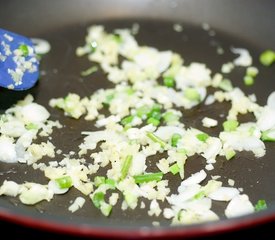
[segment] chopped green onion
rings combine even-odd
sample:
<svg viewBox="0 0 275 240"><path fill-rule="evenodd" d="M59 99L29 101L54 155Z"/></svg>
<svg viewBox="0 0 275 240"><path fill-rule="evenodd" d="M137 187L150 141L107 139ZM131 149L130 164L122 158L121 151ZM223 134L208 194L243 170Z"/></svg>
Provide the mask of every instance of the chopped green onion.
<svg viewBox="0 0 275 240"><path fill-rule="evenodd" d="M38 126L37 125L33 123L30 123L26 125L26 129L29 130L38 129Z"/></svg>
<svg viewBox="0 0 275 240"><path fill-rule="evenodd" d="M96 72L97 70L98 72L98 67L97 66L93 66L89 68L88 69L83 71L79 74L81 74L81 76L85 77L90 75Z"/></svg>
<svg viewBox="0 0 275 240"><path fill-rule="evenodd" d="M151 173L140 175L138 175L134 176L135 183L139 184L141 183L145 183L153 181L158 181L162 180L163 174L162 172L159 172L155 173Z"/></svg>
<svg viewBox="0 0 275 240"><path fill-rule="evenodd" d="M231 91L233 89L232 82L228 79L224 79L220 82L219 87L220 88L225 91Z"/></svg>
<svg viewBox="0 0 275 240"><path fill-rule="evenodd" d="M101 201L100 208L100 209L103 215L107 217L108 216L109 216L112 210L112 206L109 204L103 201L102 203Z"/></svg>
<svg viewBox="0 0 275 240"><path fill-rule="evenodd" d="M128 88L127 90L126 88L126 93L129 95L133 95L135 92L136 91L132 88Z"/></svg>
<svg viewBox="0 0 275 240"><path fill-rule="evenodd" d="M61 189L64 189L69 188L73 185L72 180L70 176L66 176L59 178L55 179L55 181Z"/></svg>
<svg viewBox="0 0 275 240"><path fill-rule="evenodd" d="M275 52L271 50L267 50L263 52L260 56L260 62L265 66L271 66L275 61Z"/></svg>
<svg viewBox="0 0 275 240"><path fill-rule="evenodd" d="M161 106L157 104L155 104L152 108L151 110L147 115L148 118L154 118L158 120L162 119L161 118Z"/></svg>
<svg viewBox="0 0 275 240"><path fill-rule="evenodd" d="M231 160L236 154L236 152L232 149L230 150L229 150L225 152L225 156L227 160Z"/></svg>
<svg viewBox="0 0 275 240"><path fill-rule="evenodd" d="M96 41L92 41L90 44L90 48L92 53L94 53L96 50L98 45Z"/></svg>
<svg viewBox="0 0 275 240"><path fill-rule="evenodd" d="M164 122L168 123L175 122L179 120L179 116L174 113L170 111L166 112L165 112L163 116L163 118Z"/></svg>
<svg viewBox="0 0 275 240"><path fill-rule="evenodd" d="M255 211L259 211L267 209L267 205L265 200L258 200L258 201L254 207L255 209Z"/></svg>
<svg viewBox="0 0 275 240"><path fill-rule="evenodd" d="M173 77L167 77L169 76L165 77L164 76L163 82L166 87L170 87L170 88L174 87L175 83L175 81Z"/></svg>
<svg viewBox="0 0 275 240"><path fill-rule="evenodd" d="M116 34L113 34L112 36L113 40L120 44L121 42L122 44L122 39L120 35Z"/></svg>
<svg viewBox="0 0 275 240"><path fill-rule="evenodd" d="M228 120L224 122L223 125L224 131L228 132L235 131L239 125L239 122L235 120Z"/></svg>
<svg viewBox="0 0 275 240"><path fill-rule="evenodd" d="M275 142L275 129L270 129L272 130L269 130L262 132L261 138L263 141L270 142Z"/></svg>
<svg viewBox="0 0 275 240"><path fill-rule="evenodd" d="M92 201L94 205L96 208L100 208L101 205L104 201L104 193L102 192L95 192L97 193L93 194L92 199Z"/></svg>
<svg viewBox="0 0 275 240"><path fill-rule="evenodd" d="M116 94L112 93L106 96L104 101L103 104L104 105L109 106L111 102L115 97L115 95Z"/></svg>
<svg viewBox="0 0 275 240"><path fill-rule="evenodd" d="M247 74L244 78L244 82L246 86L250 86L254 84L254 78L248 75Z"/></svg>
<svg viewBox="0 0 275 240"><path fill-rule="evenodd" d="M209 135L205 133L201 133L196 135L197 139L201 141L202 142L206 142L209 137Z"/></svg>
<svg viewBox="0 0 275 240"><path fill-rule="evenodd" d="M250 76L254 78L258 75L259 71L256 67L248 67L246 70L246 75Z"/></svg>
<svg viewBox="0 0 275 240"><path fill-rule="evenodd" d="M130 167L132 163L133 156L132 155L128 155L124 161L121 169L121 180L123 180L127 175Z"/></svg>
<svg viewBox="0 0 275 240"><path fill-rule="evenodd" d="M106 184L112 188L110 189L115 189L116 184L115 180L111 179L107 178L109 179L106 179L105 184Z"/></svg>
<svg viewBox="0 0 275 240"><path fill-rule="evenodd" d="M175 174L179 173L180 169L177 163L173 164L171 167L170 165L170 169L169 167L171 173L174 175L177 175Z"/></svg>
<svg viewBox="0 0 275 240"><path fill-rule="evenodd" d="M29 50L27 45L23 44L19 46L19 51L20 49L24 57L27 57L29 54Z"/></svg>
<svg viewBox="0 0 275 240"><path fill-rule="evenodd" d="M166 145L166 143L161 139L154 134L150 132L147 132L147 137L148 137L153 141L160 144L160 146L164 148Z"/></svg>
<svg viewBox="0 0 275 240"><path fill-rule="evenodd" d="M152 124L154 126L158 126L160 124L160 120L156 119L152 117L147 120L147 124Z"/></svg>
<svg viewBox="0 0 275 240"><path fill-rule="evenodd" d="M94 179L94 185L97 187L103 184L105 184L105 177L103 176L96 176Z"/></svg>
<svg viewBox="0 0 275 240"><path fill-rule="evenodd" d="M183 137L179 134L176 133L172 135L171 141L171 145L174 147L176 147L178 143L178 141Z"/></svg>
<svg viewBox="0 0 275 240"><path fill-rule="evenodd" d="M184 95L187 99L191 101L195 101L199 102L201 99L201 97L198 91L197 90L197 89L190 87L188 89L187 87L184 91Z"/></svg>
<svg viewBox="0 0 275 240"><path fill-rule="evenodd" d="M135 116L131 115L127 117L126 117L121 120L121 124L124 126L130 125L134 118L134 117Z"/></svg>
<svg viewBox="0 0 275 240"><path fill-rule="evenodd" d="M124 194L124 198L128 206L132 209L136 208L138 200L137 195L132 192L128 190L129 191L125 191Z"/></svg>
<svg viewBox="0 0 275 240"><path fill-rule="evenodd" d="M196 200L199 200L203 198L205 196L205 192L203 191L198 192L193 198Z"/></svg>
<svg viewBox="0 0 275 240"><path fill-rule="evenodd" d="M150 112L150 108L147 106L141 106L143 107L139 107L136 111L137 116L143 119L146 118L147 118L147 114Z"/></svg>

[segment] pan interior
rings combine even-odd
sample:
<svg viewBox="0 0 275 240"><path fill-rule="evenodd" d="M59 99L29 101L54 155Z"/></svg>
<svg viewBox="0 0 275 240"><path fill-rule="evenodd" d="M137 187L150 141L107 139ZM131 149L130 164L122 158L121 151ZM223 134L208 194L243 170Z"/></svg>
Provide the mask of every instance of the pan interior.
<svg viewBox="0 0 275 240"><path fill-rule="evenodd" d="M64 97L68 92L76 93L83 97L89 96L98 89L112 86L107 80L103 72L99 71L95 73L90 77L85 79L80 76L80 72L91 66L91 62L84 58L77 58L75 54L76 47L84 44L87 26L94 24L103 24L109 32L116 28L130 28L134 22L140 24L140 31L136 37L140 45L146 45L155 47L161 50L171 50L181 54L187 65L192 62L203 62L211 69L213 74L220 71L222 64L233 60L236 56L230 51L230 47L240 47L248 49L254 60L253 65L259 68L260 72L254 85L248 88L243 84L244 68L237 68L227 77L232 80L233 84L243 89L246 94L256 93L259 104L265 104L267 96L274 90L272 80L272 70L261 66L258 61L258 57L263 46L256 46L214 30L208 31L203 30L201 26L195 26L182 22L183 32L176 32L173 28L174 22L155 20L122 20L94 22L89 24L75 25L45 33L38 37L48 40L52 47L51 51L43 58L41 68L42 73L38 84L31 90L24 92L16 92L0 89L0 113L14 104L30 92L34 97L35 101L46 106L54 119L58 120L65 126L63 129L54 131L53 138L54 145L65 153L72 151L78 152L78 146L83 139L80 133L82 131L92 131L96 129L92 123L83 119L75 120L63 116L63 112L51 108L47 105L51 98ZM145 226L151 226L153 221L159 221L161 225L167 226L171 223L161 217L157 218L148 217L148 208L143 209L121 211L121 204L117 204L109 218L105 218L92 204L88 198L83 208L73 214L67 210L71 203L80 193L71 189L66 195L55 196L51 203L43 202L33 207L24 206L15 198L1 197L0 202L1 206L13 212L44 219L54 219L66 223L83 223L93 226L132 227ZM265 199L269 206L275 201L275 191L270 183L275 182L275 163L272 159L275 153L275 147L267 143L267 154L262 158L256 159L251 153L240 152L237 157L230 161L219 159L209 175L222 175L221 180L226 184L229 178L235 180L235 186L241 187L250 198L251 202L256 203L258 199ZM228 104L216 104L209 106L201 105L191 110L182 110L186 126L195 127L205 131L211 135L217 135L220 128L215 130L202 128L201 121L203 117L208 116L224 121L220 114L228 111ZM7 179L22 183L26 181L33 181L41 183L47 183L47 179L40 172L21 164L10 164L0 163L0 183ZM187 161L186 168L186 178L204 167L205 161L199 157L195 157ZM175 192L181 180L176 177L168 176L171 182L171 190ZM224 203L214 204L214 209L223 218ZM217 48L224 48L224 55L217 54ZM252 117L245 115L243 121ZM55 160L61 160L61 156L57 156ZM44 159L45 163L50 159ZM150 163L154 164L154 158ZM149 202L145 202L147 207Z"/></svg>

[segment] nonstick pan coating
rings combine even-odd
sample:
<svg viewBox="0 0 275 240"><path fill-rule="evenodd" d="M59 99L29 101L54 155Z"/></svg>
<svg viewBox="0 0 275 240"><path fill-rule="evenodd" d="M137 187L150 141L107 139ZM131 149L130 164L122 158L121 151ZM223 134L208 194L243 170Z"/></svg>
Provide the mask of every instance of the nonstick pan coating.
<svg viewBox="0 0 275 240"><path fill-rule="evenodd" d="M171 19L160 16L152 18L144 16L133 18L123 15L119 18L108 17L95 19L69 20L61 26L58 21L56 26L44 26L44 19L41 23L42 29L37 28L38 23L34 23L34 28L17 23L23 28L18 28L15 15L13 24L4 19L1 28L9 28L33 36L47 39L52 45L52 51L43 58L41 68L42 72L39 84L29 91L23 92L16 92L0 89L0 111L2 112L30 92L37 102L47 107L51 114L53 119L57 119L67 127L53 133L53 143L64 152L78 151L77 147L83 139L79 132L95 130L92 123L82 120L75 120L64 117L62 112L48 106L49 99L64 96L69 92L74 92L82 96L89 96L97 89L112 86L106 80L104 74L100 71L87 78L80 77L80 72L90 66L90 62L84 58L76 58L75 53L76 46L83 45L87 27L92 24L103 24L109 31L118 28L131 27L133 23L140 23L140 32L137 36L137 40L141 44L157 47L162 50L172 50L181 54L187 64L194 61L205 62L214 73L219 71L223 63L230 61L235 57L230 50L230 46L248 48L253 57L255 66L259 68L260 72L255 85L249 88L245 87L242 80L244 69L238 68L229 76L235 85L241 87L248 94L255 93L260 103L265 104L266 98L274 89L274 68L267 69L261 66L258 61L258 57L261 52L269 43L262 42L258 43L246 37L232 34L228 31L213 27L216 32L215 36L210 36L208 32L203 30L200 24L183 18L174 19L171 14ZM15 198L11 199L6 197L0 197L0 216L27 225L33 225L51 230L69 232L86 235L111 236L130 236L131 232L137 232L137 236L196 235L229 229L248 225L273 218L275 214L273 206L275 202L275 192L272 184L275 180L275 163L274 159L275 150L274 145L267 143L267 153L263 158L257 159L251 153L241 153L229 163L219 158L211 175L221 175L224 182L231 178L236 181L236 185L242 187L249 196L252 202L256 203L258 199L265 199L270 207L268 211L234 220L223 220L219 222L187 227L170 228L167 220L149 218L146 210L129 210L124 212L120 211L120 203L114 210L110 218L105 218L92 205L86 203L84 207L72 215L68 210L69 202L80 194L73 190L63 196L55 196L51 203L43 202L33 207L24 206ZM7 179L14 180L18 182L31 181L46 183L47 181L43 174L24 165L0 163L0 183ZM223 122L224 118L220 117L220 113L225 113L230 107L226 104L215 104L210 107L202 105L188 111L183 111L183 115L186 126L201 127L201 119L205 116L211 116ZM186 170L187 177L202 168L205 163L201 157L195 157L187 161ZM180 22L184 27L184 31L180 33L174 32L173 27L174 22ZM213 206L223 219L222 209L226 206L220 203ZM162 227L157 230L152 228L152 224L154 220L160 221ZM225 54L219 55L215 52L218 46L225 48ZM212 135L217 135L220 128L216 130L202 129ZM180 179L171 178L173 180L174 192L178 185ZM245 115L242 120L252 119L250 115ZM12 1L14 6L20 5L19 1ZM51 9L55 2L51 2L47 8ZM191 1L186 1L186 6L189 6ZM13 4L7 4L7 10ZM68 1L69 6L73 1ZM144 6L149 6L148 1ZM195 1L200 7L199 1ZM1 12L3 5L1 1ZM28 19L24 14L23 18ZM60 5L62 1L57 1ZM48 20L51 25L52 20Z"/></svg>

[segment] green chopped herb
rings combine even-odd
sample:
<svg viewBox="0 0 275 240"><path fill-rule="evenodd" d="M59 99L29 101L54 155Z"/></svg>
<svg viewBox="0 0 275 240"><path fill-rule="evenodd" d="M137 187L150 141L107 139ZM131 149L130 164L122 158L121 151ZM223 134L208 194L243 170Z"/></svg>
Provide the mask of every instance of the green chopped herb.
<svg viewBox="0 0 275 240"><path fill-rule="evenodd" d="M161 119L161 106L157 104L155 104L150 111L149 113L148 111L147 117L149 118L153 118L159 120Z"/></svg>
<svg viewBox="0 0 275 240"><path fill-rule="evenodd" d="M267 50L265 51L260 55L260 59L259 59L261 63L265 66L267 66L267 67L272 65L275 61L275 52L271 50Z"/></svg>
<svg viewBox="0 0 275 240"><path fill-rule="evenodd" d="M24 57L27 57L29 54L29 50L27 45L23 44L19 46L19 51L20 49Z"/></svg>
<svg viewBox="0 0 275 240"><path fill-rule="evenodd" d="M121 180L125 179L125 178L127 175L129 170L132 163L133 156L132 155L128 155L124 161L122 166L121 173Z"/></svg>
<svg viewBox="0 0 275 240"><path fill-rule="evenodd" d="M110 105L111 101L115 98L115 94L113 93L109 94L105 97L104 103L103 101L103 105L108 106Z"/></svg>
<svg viewBox="0 0 275 240"><path fill-rule="evenodd" d="M233 89L232 82L228 79L224 79L220 82L219 87L220 88L225 91L231 91Z"/></svg>
<svg viewBox="0 0 275 240"><path fill-rule="evenodd" d="M93 194L92 199L92 201L94 205L96 208L100 208L101 205L104 201L104 193L102 192L95 192L97 193Z"/></svg>
<svg viewBox="0 0 275 240"><path fill-rule="evenodd" d="M198 192L193 198L196 200L199 200L203 198L205 196L205 192L203 191Z"/></svg>
<svg viewBox="0 0 275 240"><path fill-rule="evenodd" d="M147 132L147 137L148 137L153 141L160 144L160 146L164 148L166 145L166 143L161 139L154 134L150 132Z"/></svg>
<svg viewBox="0 0 275 240"><path fill-rule="evenodd" d="M169 76L165 77L164 76L163 82L165 86L170 88L174 87L175 83L175 81L173 77L167 77Z"/></svg>
<svg viewBox="0 0 275 240"><path fill-rule="evenodd" d="M224 131L228 132L235 131L239 125L239 122L235 120L228 120L224 122L223 125Z"/></svg>
<svg viewBox="0 0 275 240"><path fill-rule="evenodd" d="M96 72L97 70L98 72L98 67L97 66L93 66L89 68L88 69L83 71L79 74L81 74L81 76L85 77L90 75Z"/></svg>
<svg viewBox="0 0 275 240"><path fill-rule="evenodd" d="M38 129L38 126L37 125L33 123L30 123L26 125L26 129L29 130L33 130Z"/></svg>
<svg viewBox="0 0 275 240"><path fill-rule="evenodd" d="M134 118L134 117L135 116L131 115L129 116L128 116L124 118L121 120L121 124L124 126L130 125L132 122Z"/></svg>
<svg viewBox="0 0 275 240"><path fill-rule="evenodd" d="M259 71L256 67L248 67L246 70L246 75L254 78L258 75Z"/></svg>
<svg viewBox="0 0 275 240"><path fill-rule="evenodd" d="M147 118L147 114L151 111L149 107L147 106L141 106L143 107L139 107L136 111L137 116L140 118L145 119Z"/></svg>
<svg viewBox="0 0 275 240"><path fill-rule="evenodd" d="M275 129L270 129L272 130L269 130L262 132L261 139L266 142L275 142Z"/></svg>
<svg viewBox="0 0 275 240"><path fill-rule="evenodd" d="M147 120L147 124L151 124L155 126L158 126L160 124L160 120L159 120L155 118L152 117Z"/></svg>
<svg viewBox="0 0 275 240"><path fill-rule="evenodd" d="M236 154L236 152L232 149L230 150L229 150L225 152L225 156L227 160L231 160Z"/></svg>
<svg viewBox="0 0 275 240"><path fill-rule="evenodd" d="M72 180L70 176L66 176L59 178L55 179L55 181L61 189L65 189L69 188L73 185Z"/></svg>
<svg viewBox="0 0 275 240"><path fill-rule="evenodd" d="M178 141L183 137L179 134L175 133L174 135L173 133L171 140L171 144L173 147L177 147Z"/></svg>
<svg viewBox="0 0 275 240"><path fill-rule="evenodd" d="M105 184L105 177L103 176L96 176L94 179L94 184L97 188L98 187L103 184Z"/></svg>
<svg viewBox="0 0 275 240"><path fill-rule="evenodd" d="M258 201L254 207L255 209L255 211L259 211L267 209L267 205L265 200L258 200Z"/></svg>
<svg viewBox="0 0 275 240"><path fill-rule="evenodd" d="M179 116L174 113L170 111L167 111L169 112L165 112L163 115L163 118L164 122L169 123L173 122L177 122L179 120Z"/></svg>
<svg viewBox="0 0 275 240"><path fill-rule="evenodd" d="M209 137L209 135L205 133L201 133L196 135L197 139L203 142L206 142Z"/></svg>
<svg viewBox="0 0 275 240"><path fill-rule="evenodd" d="M163 174L162 172L159 172L155 173L151 173L140 175L138 175L134 176L135 183L139 184L142 183L146 183L152 181L158 181L162 180Z"/></svg>
<svg viewBox="0 0 275 240"><path fill-rule="evenodd" d="M254 83L254 78L248 75L247 74L244 78L244 84L247 86L252 86Z"/></svg>
<svg viewBox="0 0 275 240"><path fill-rule="evenodd" d="M121 36L117 34L113 34L112 37L113 40L120 44L123 42L122 37Z"/></svg>
<svg viewBox="0 0 275 240"><path fill-rule="evenodd" d="M184 91L184 95L187 99L191 101L195 101L199 102L201 99L201 97L198 91L197 90L197 89L190 87L188 89L187 87Z"/></svg>
<svg viewBox="0 0 275 240"><path fill-rule="evenodd" d="M109 179L106 179L105 184L106 184L112 188L110 189L115 189L116 184L115 180L111 179L107 178Z"/></svg>
<svg viewBox="0 0 275 240"><path fill-rule="evenodd" d="M97 49L98 45L96 41L92 41L90 44L90 48L92 53L94 53Z"/></svg>
<svg viewBox="0 0 275 240"><path fill-rule="evenodd" d="M177 163L173 164L171 167L170 165L170 169L169 167L171 173L174 175L177 175L175 174L179 173L180 169Z"/></svg>

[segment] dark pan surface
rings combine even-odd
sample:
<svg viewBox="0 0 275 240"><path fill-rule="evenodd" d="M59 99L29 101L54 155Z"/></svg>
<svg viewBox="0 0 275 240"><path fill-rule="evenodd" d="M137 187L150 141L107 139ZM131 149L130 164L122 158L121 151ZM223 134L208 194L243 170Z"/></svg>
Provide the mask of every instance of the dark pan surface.
<svg viewBox="0 0 275 240"><path fill-rule="evenodd" d="M214 73L219 71L223 63L230 61L236 57L230 52L230 47L243 47L248 49L253 56L255 66L259 68L260 72L255 85L249 88L245 87L242 82L245 68L237 68L229 76L235 85L240 86L247 93L256 93L259 103L265 104L266 98L274 89L274 68L267 69L259 65L258 57L263 47L227 35L218 30L215 36L210 36L208 32L203 30L200 25L193 25L183 22L184 32L178 33L173 30L173 22L159 20L123 19L123 20L92 22L61 27L53 31L42 32L38 37L47 39L52 45L52 51L43 58L41 69L43 73L38 85L34 88L27 92L16 92L0 89L0 108L1 112L29 93L33 94L35 101L47 107L51 114L53 119L58 119L66 127L53 133L53 143L65 153L72 151L78 151L77 147L83 139L80 134L81 130L89 131L94 130L93 124L82 119L77 121L64 117L62 112L48 107L48 103L51 98L64 96L69 92L77 93L83 96L91 95L96 89L111 86L106 80L104 74L100 71L90 77L82 78L79 73L91 65L86 58L76 58L75 53L76 47L83 44L88 24L102 23L109 30L116 28L131 27L132 23L136 22L140 24L140 32L137 36L138 43L156 47L162 50L172 50L181 54L187 64L194 61L207 63L207 65ZM152 221L160 221L162 226L168 226L169 222L160 218L152 218L147 215L147 210L128 210L123 213L120 209L120 204L115 208L110 218L103 217L99 211L93 207L88 199L82 209L72 214L66 209L79 193L72 190L64 196L57 196L49 203L43 202L33 207L24 206L15 198L0 197L0 205L4 210L44 220L52 220L66 224L72 224L76 226L84 224L91 228L100 227L123 229L136 229L141 226L152 227ZM275 192L272 184L275 180L275 163L274 159L275 149L274 144L267 144L267 155L257 160L251 153L240 153L232 161L226 162L222 159L218 160L211 175L221 175L224 182L231 178L236 181L236 186L242 187L249 196L252 202L256 203L258 199L265 199L270 207L275 201ZM20 183L26 181L33 181L45 184L47 181L43 174L24 165L18 164L8 164L0 163L0 184L6 179L14 180ZM215 104L210 107L201 105L193 110L183 112L183 117L187 126L197 127L213 135L217 135L217 131L201 128L201 119L205 116L212 116L223 121L219 114L227 111L229 106L225 104ZM202 158L194 157L187 162L186 169L186 177L202 168L205 163ZM217 55L216 50L217 46L223 47L225 51L224 55ZM213 207L223 216L220 210L224 208L223 202ZM174 192L178 186L180 179L173 178ZM252 117L248 115L243 117L243 121ZM55 159L60 161L60 155Z"/></svg>

